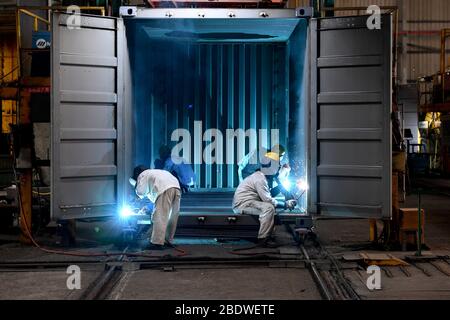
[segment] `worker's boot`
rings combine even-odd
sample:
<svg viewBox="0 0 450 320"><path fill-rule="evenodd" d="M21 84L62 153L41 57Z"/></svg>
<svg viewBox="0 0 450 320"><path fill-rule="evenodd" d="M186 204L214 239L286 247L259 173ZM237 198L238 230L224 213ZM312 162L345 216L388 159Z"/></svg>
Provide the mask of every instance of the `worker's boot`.
<svg viewBox="0 0 450 320"><path fill-rule="evenodd" d="M258 239L258 244L256 244L260 247L269 248L275 248L279 247L279 244L269 238L261 238L263 239Z"/></svg>
<svg viewBox="0 0 450 320"><path fill-rule="evenodd" d="M164 250L167 248L164 245L154 244L150 242L149 243L145 248L147 250L155 251L156 250Z"/></svg>

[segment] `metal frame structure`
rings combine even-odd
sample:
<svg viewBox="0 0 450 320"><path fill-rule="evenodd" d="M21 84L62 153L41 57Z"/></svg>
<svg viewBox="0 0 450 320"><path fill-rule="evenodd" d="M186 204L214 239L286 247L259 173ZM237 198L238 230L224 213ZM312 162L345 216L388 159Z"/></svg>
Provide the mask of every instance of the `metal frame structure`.
<svg viewBox="0 0 450 320"><path fill-rule="evenodd" d="M311 29L311 70L318 70L311 72L311 150L317 150L317 153L311 151L310 177L311 190L318 190L311 194L309 212L323 212L335 211L337 216L347 216L349 211L366 212L368 217L390 219L392 214L392 195L391 174L392 170L391 143L392 130L391 121L387 116L383 117L381 127L376 129L370 128L344 129L324 129L319 127L322 114L318 106L330 104L336 106L348 104L356 105L358 104L381 105L385 114L391 114L392 110L392 60L391 56L392 44L392 14L384 14L382 19L383 29L383 37L391 41L384 44L377 55L361 55L349 57L340 55L322 56L321 39L321 33L325 31L354 30L362 30L366 28L366 21L364 17L348 17L313 19ZM342 206L324 202L319 195L320 177L324 178L343 179L382 179L382 189L390 191L383 197L381 206L366 206L354 205ZM321 71L330 68L337 68L346 66L379 68L383 79L383 86L379 92L364 91L358 92L322 92L321 81ZM337 162L330 165L321 165L320 144L335 139L348 143L369 142L380 141L383 146L381 162L377 165L362 164L354 167L342 166ZM359 158L360 154L354 154L355 159Z"/></svg>
<svg viewBox="0 0 450 320"><path fill-rule="evenodd" d="M247 19L264 18L268 19L281 18L294 18L299 17L295 9L258 9L226 8L207 9L199 8L159 8L151 9L132 6L125 6L120 8L120 14L122 18L129 19L164 19L166 18L175 19Z"/></svg>
<svg viewBox="0 0 450 320"><path fill-rule="evenodd" d="M199 7L204 8L233 7L260 8L272 8L274 7L279 8L283 8L286 6L287 0L271 0L267 1L257 0L147 0L148 5L152 8L156 8L165 7L169 4L173 6L173 8L186 8Z"/></svg>
<svg viewBox="0 0 450 320"><path fill-rule="evenodd" d="M352 22L363 20L363 17L351 18L329 18L319 30L310 28L310 38L306 45L309 46L311 64L306 67L311 74L307 74L306 92L309 96L311 109L305 108L306 113L312 112L312 141L318 135L327 140L382 140L386 143L382 149L382 165L351 168L345 166L333 168L319 168L323 175L329 176L354 177L376 179L383 177L383 181L379 188L381 205L375 208L369 207L348 206L347 216L358 216L384 218L390 218L391 190L390 110L391 102L391 55L392 43L382 43L382 52L368 57L355 54L348 58L339 57L333 54L325 59L318 57L317 38L314 38L314 32L326 29L349 29L362 30L361 26L355 26ZM117 67L115 74L121 75L123 81L116 83L117 88L125 89L112 101L106 101L116 106L117 132L130 131L131 112L123 106L132 106L131 88L123 84L129 83L131 71L126 69L130 59L127 55L123 19L148 19L152 18L163 19L258 19L301 18L299 10L290 9L144 9L137 7L121 7L122 18L115 24L110 21L115 18L102 18L106 21L93 21L98 18L83 16L85 20L107 29L117 30L119 39L114 48L116 55L114 59L106 61L99 55L96 63L107 63L107 67ZM330 101L334 96L320 101L316 100L315 95L318 84L318 78L314 78L318 68L336 68L340 66L355 67L367 66L383 66L387 68L383 74L383 85L379 87L379 92L367 92L357 95L352 91L346 95L354 97L349 101L344 99L345 94L335 101ZM355 133L350 130L337 132L338 136L331 136L335 131L316 133L314 124L320 111L316 110L318 105L325 102L338 105L348 103L383 103L382 127L361 129L357 139L349 139ZM119 133L116 141L118 162L114 170L111 166L99 176L113 176L117 179L115 183L118 193L116 205L120 205L125 197L125 177L130 175L132 147L130 134L123 136ZM59 100L74 101L82 98L84 93L70 92L60 92L59 79L54 79L53 114L54 128L53 141L54 145L53 154L56 155L53 162L54 170L58 170L61 163L58 158L58 145L60 137ZM53 71L57 71L62 57L65 65L72 64L93 66L91 58L71 56L58 51L59 35L57 29L54 34ZM96 207L81 203L68 209L62 216L59 210L55 218L66 219L96 217L101 211L96 212ZM314 182L316 172L317 159L307 153L307 157L311 156L310 171L312 193L317 192L317 186ZM66 177L79 177L77 169L84 170L95 176L93 168L64 168ZM391 15L386 15L384 24L388 25L381 37L388 35L391 42ZM114 205L108 206L104 203L99 203L97 207L102 207L101 212L113 209ZM59 178L59 174L53 174L53 190L61 190L55 181ZM61 132L68 138L74 140L78 139L74 132ZM310 149L313 155L317 150L318 144L313 142ZM52 203L53 209L60 204L54 195ZM318 212L312 206L308 212ZM90 24L88 30L96 28ZM85 141L93 137L84 136ZM332 20L341 25L333 25ZM354 200L354 195L346 200ZM311 22L317 24L316 19ZM342 212L336 216L343 216Z"/></svg>

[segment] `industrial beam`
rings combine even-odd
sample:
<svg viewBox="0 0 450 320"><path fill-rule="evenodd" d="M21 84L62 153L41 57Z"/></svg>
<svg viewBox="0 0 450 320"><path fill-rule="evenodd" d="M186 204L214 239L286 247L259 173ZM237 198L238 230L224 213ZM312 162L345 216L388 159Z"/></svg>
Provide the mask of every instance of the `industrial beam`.
<svg viewBox="0 0 450 320"><path fill-rule="evenodd" d="M18 98L18 89L13 87L0 87L0 100L17 100Z"/></svg>
<svg viewBox="0 0 450 320"><path fill-rule="evenodd" d="M21 231L20 242L24 244L31 244L31 240L30 236L32 228L32 176L31 153L31 146L32 136L28 137L22 137L18 159L16 161L15 165L20 176L19 193L20 221L20 227ZM22 90L20 99L19 120L19 126L23 128L31 125L30 93Z"/></svg>
<svg viewBox="0 0 450 320"><path fill-rule="evenodd" d="M432 104L420 106L420 108L419 112L427 113L430 112L450 112L450 102L446 102L448 103L444 103Z"/></svg>

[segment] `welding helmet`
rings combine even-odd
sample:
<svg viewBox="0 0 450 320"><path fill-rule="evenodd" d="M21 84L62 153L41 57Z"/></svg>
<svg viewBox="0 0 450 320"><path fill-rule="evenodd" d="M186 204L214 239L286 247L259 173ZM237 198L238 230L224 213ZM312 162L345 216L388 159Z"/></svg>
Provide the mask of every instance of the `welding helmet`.
<svg viewBox="0 0 450 320"><path fill-rule="evenodd" d="M132 186L135 187L138 179L138 176L144 171L149 169L149 168L143 165L140 165L134 168L132 177L129 178L129 181Z"/></svg>
<svg viewBox="0 0 450 320"><path fill-rule="evenodd" d="M262 161L261 165L260 170L265 176L269 176L269 177L277 175L280 167L279 166L279 161L277 160L272 159L266 156L266 161Z"/></svg>
<svg viewBox="0 0 450 320"><path fill-rule="evenodd" d="M272 152L278 155L279 159L281 159L284 155L285 154L285 150L284 146L283 146L279 144L275 144L271 149L269 153Z"/></svg>
<svg viewBox="0 0 450 320"><path fill-rule="evenodd" d="M170 147L166 145L161 145L159 149L159 156L162 161L164 161L170 157L172 152Z"/></svg>
<svg viewBox="0 0 450 320"><path fill-rule="evenodd" d="M265 157L270 159L274 161L280 161L280 155L277 153L270 151L265 154Z"/></svg>

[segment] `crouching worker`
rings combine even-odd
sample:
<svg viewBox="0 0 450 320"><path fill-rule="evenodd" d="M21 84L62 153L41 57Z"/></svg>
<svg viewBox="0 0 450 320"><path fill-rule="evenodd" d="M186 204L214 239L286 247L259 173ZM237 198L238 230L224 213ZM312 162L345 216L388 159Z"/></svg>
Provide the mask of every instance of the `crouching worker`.
<svg viewBox="0 0 450 320"><path fill-rule="evenodd" d="M176 230L179 213L181 193L178 180L170 173L164 170L148 169L143 166L139 166L134 169L133 176L130 180L130 183L135 186L135 192L141 199L146 197L155 204L152 216L152 231L150 243L147 249L152 250L162 250L166 241L171 246Z"/></svg>
<svg viewBox="0 0 450 320"><path fill-rule="evenodd" d="M261 169L250 175L241 182L235 192L233 202L233 210L237 213L255 215L259 215L260 226L258 234L258 245L265 247L278 247L277 243L271 239L272 232L274 227L275 208L293 209L296 204L296 200L280 201L272 197L268 182L277 172L271 172L270 166L265 166L263 165ZM278 171L278 167L274 170Z"/></svg>

